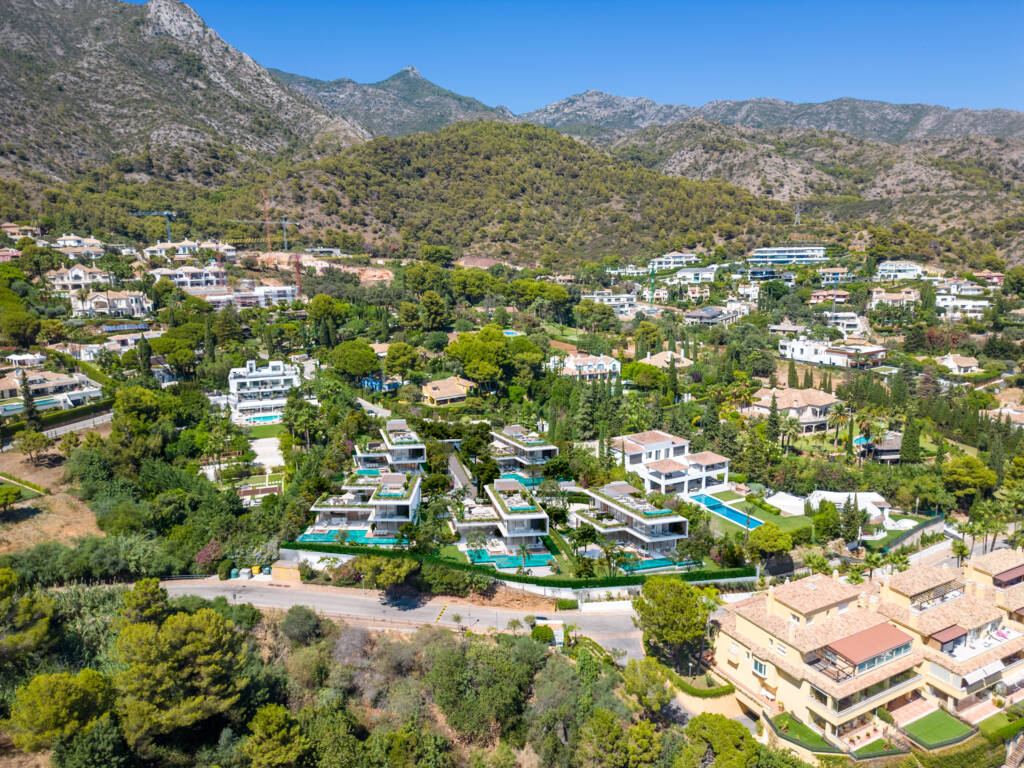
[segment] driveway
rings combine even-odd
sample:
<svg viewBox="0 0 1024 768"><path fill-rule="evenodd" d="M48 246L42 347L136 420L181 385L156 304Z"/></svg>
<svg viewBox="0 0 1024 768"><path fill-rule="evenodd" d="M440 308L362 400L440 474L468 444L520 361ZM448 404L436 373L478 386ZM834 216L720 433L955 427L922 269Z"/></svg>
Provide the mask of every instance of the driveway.
<svg viewBox="0 0 1024 768"><path fill-rule="evenodd" d="M274 437L253 439L250 443L252 449L256 455L254 463L262 466L268 469L283 467L285 462L279 446L278 437Z"/></svg>

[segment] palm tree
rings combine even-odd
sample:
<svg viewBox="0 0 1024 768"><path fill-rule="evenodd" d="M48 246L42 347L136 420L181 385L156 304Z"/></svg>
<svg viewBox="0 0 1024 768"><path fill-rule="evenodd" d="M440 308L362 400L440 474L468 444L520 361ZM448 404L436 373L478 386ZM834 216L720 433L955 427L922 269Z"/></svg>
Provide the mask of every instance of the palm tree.
<svg viewBox="0 0 1024 768"><path fill-rule="evenodd" d="M527 564L527 560L529 556L529 546L525 543L520 544L518 548L518 553L522 560L522 566L525 571Z"/></svg>
<svg viewBox="0 0 1024 768"><path fill-rule="evenodd" d="M571 648L575 643L575 637L574 633L579 630L579 625L575 623L568 623L564 625L564 637L568 640L568 644Z"/></svg>
<svg viewBox="0 0 1024 768"><path fill-rule="evenodd" d="M896 551L894 552L890 552L886 557L886 562L895 570L901 572L906 571L910 566L909 558L905 553Z"/></svg>
<svg viewBox="0 0 1024 768"><path fill-rule="evenodd" d="M799 439L803 433L801 426L798 420L789 416L783 421L781 432L786 455L788 455L790 451L792 443L795 439Z"/></svg>
<svg viewBox="0 0 1024 768"><path fill-rule="evenodd" d="M517 618L511 618L507 624L507 628L513 631L514 635L518 637L518 632L522 627L523 625L521 620Z"/></svg>
<svg viewBox="0 0 1024 768"><path fill-rule="evenodd" d="M864 565L867 567L869 580L873 580L873 571L880 568L884 565L884 559L881 553L873 551L866 554L864 560Z"/></svg>
<svg viewBox="0 0 1024 768"><path fill-rule="evenodd" d="M963 559L970 554L968 547L962 540L958 540L954 539L951 545L952 554L957 558L957 562L958 568L962 563ZM1024 544L1024 540L1022 540L1021 544Z"/></svg>
<svg viewBox="0 0 1024 768"><path fill-rule="evenodd" d="M834 427L835 431L833 443L834 448L838 445L839 434L842 427L846 425L849 419L848 413L844 411L839 410L837 411L832 411L829 416L828 423L829 427Z"/></svg>
<svg viewBox="0 0 1024 768"><path fill-rule="evenodd" d="M601 537L597 543L602 552L602 555L606 565L609 578L614 574L614 567L621 550L619 544L613 540Z"/></svg>

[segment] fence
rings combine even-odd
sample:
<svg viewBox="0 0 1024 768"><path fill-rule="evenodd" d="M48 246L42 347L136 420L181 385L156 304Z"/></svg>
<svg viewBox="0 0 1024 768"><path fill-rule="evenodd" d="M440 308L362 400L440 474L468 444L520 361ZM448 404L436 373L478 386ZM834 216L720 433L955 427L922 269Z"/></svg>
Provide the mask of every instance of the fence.
<svg viewBox="0 0 1024 768"><path fill-rule="evenodd" d="M814 744L799 739L781 730L773 720L762 713L762 719L774 733L777 737L812 753L819 754L845 754L843 750L833 745L823 742L820 744ZM791 718L798 723L795 717Z"/></svg>
<svg viewBox="0 0 1024 768"><path fill-rule="evenodd" d="M102 412L109 411L112 407L113 399L105 399L66 410L50 411L40 414L40 420L45 430L62 426L80 420L88 416ZM5 440L25 429L25 422L17 422L0 427L0 440Z"/></svg>
<svg viewBox="0 0 1024 768"><path fill-rule="evenodd" d="M884 554L890 551L896 550L900 547L916 541L933 527L941 530L944 526L945 516L941 514L920 523L913 528L894 538L883 550Z"/></svg>

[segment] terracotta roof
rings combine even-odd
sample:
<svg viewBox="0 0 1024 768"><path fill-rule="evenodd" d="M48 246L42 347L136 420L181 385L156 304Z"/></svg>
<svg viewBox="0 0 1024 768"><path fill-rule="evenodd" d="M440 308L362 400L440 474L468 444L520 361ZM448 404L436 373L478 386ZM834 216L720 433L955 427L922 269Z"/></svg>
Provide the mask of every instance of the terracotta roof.
<svg viewBox="0 0 1024 768"><path fill-rule="evenodd" d="M888 602L879 603L879 612L901 625L924 636L929 636L954 624L958 624L970 630L977 629L986 624L1000 619L1003 615L994 603L965 594L923 611L913 612L907 608Z"/></svg>
<svg viewBox="0 0 1024 768"><path fill-rule="evenodd" d="M1011 613L1024 608L1024 584L1019 584L1008 588L1003 591L1003 600L1002 607Z"/></svg>
<svg viewBox="0 0 1024 768"><path fill-rule="evenodd" d="M690 444L688 440L670 434L659 430L648 430L643 432L629 434L617 437L613 439L613 444L621 447L625 444L626 450L631 451L637 451L648 445L668 441L674 446Z"/></svg>
<svg viewBox="0 0 1024 768"><path fill-rule="evenodd" d="M840 640L830 643L828 647L844 658L855 664L865 661L889 650L911 642L913 638L890 624L883 623L856 633Z"/></svg>
<svg viewBox="0 0 1024 768"><path fill-rule="evenodd" d="M688 465L680 462L674 459L663 459L646 465L650 469L662 473L669 473L688 469Z"/></svg>
<svg viewBox="0 0 1024 768"><path fill-rule="evenodd" d="M450 399L465 396L469 390L476 386L474 382L462 378L457 376L426 383L422 387L422 393L427 396L433 399Z"/></svg>
<svg viewBox="0 0 1024 768"><path fill-rule="evenodd" d="M930 635L931 638L941 643L945 643L968 634L968 631L959 625L953 625Z"/></svg>
<svg viewBox="0 0 1024 768"><path fill-rule="evenodd" d="M649 356L639 361L639 362L657 367L661 369L668 369L670 366L670 361L674 359L677 367L684 367L692 365L692 361L677 352L666 350Z"/></svg>
<svg viewBox="0 0 1024 768"><path fill-rule="evenodd" d="M840 402L835 396L823 391L815 389L778 388L774 389L763 388L755 394L756 404L769 409L773 393L775 395L777 408L781 410L786 410L792 408L803 408L809 406L821 406L830 405Z"/></svg>
<svg viewBox="0 0 1024 768"><path fill-rule="evenodd" d="M1024 552L1012 549L998 549L983 555L972 558L969 563L978 571L994 576L1002 573L1018 566L1024 564Z"/></svg>
<svg viewBox="0 0 1024 768"><path fill-rule="evenodd" d="M959 570L951 567L916 566L901 573L894 574L889 581L890 587L901 594L912 597L933 588L960 578L961 574Z"/></svg>
<svg viewBox="0 0 1024 768"><path fill-rule="evenodd" d="M804 614L811 613L836 604L854 599L860 594L860 590L846 583L822 574L812 576L774 587L774 596L776 600Z"/></svg>

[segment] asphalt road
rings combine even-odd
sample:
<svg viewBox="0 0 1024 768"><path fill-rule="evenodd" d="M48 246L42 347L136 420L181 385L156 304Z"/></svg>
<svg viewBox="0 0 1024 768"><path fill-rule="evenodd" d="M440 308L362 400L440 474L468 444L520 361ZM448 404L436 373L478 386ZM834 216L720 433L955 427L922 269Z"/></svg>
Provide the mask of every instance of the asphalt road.
<svg viewBox="0 0 1024 768"><path fill-rule="evenodd" d="M354 590L310 587L235 580L204 580L165 581L164 585L171 595L196 595L209 599L222 595L232 603L250 603L257 607L286 609L294 605L304 605L332 617L339 617L351 623L369 627L412 631L420 626L433 624L453 628L457 626L452 617L459 614L461 625L477 631L493 628L506 630L510 619L523 619L530 612L488 607L442 597L419 600L408 598L397 601L388 601L377 591L358 592ZM626 652L625 659L643 657L641 634L632 623L632 613L588 613L552 611L546 618L577 624L577 632L590 637L607 649L620 649Z"/></svg>

